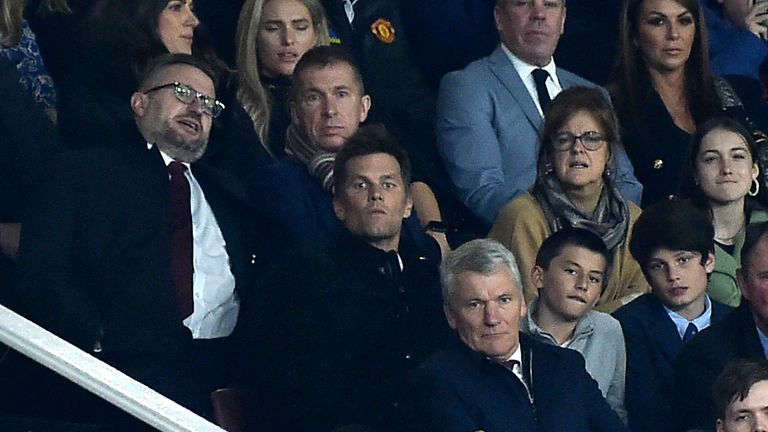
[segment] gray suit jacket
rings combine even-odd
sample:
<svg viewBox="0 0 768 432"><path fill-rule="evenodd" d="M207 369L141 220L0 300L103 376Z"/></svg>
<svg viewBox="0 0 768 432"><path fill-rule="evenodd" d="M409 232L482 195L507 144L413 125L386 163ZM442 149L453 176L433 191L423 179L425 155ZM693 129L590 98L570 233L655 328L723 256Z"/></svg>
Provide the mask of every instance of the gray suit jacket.
<svg viewBox="0 0 768 432"><path fill-rule="evenodd" d="M500 45L491 55L469 64L465 69L447 74L442 80L437 105L437 123L438 145L448 171L464 204L485 221L492 224L501 208L510 201L531 188L535 181L539 142L539 131L543 124L543 119L520 77ZM639 204L643 186L635 178L629 158L623 149L616 156L617 184L624 197ZM557 74L563 88L578 86L598 87L593 83L559 68Z"/></svg>

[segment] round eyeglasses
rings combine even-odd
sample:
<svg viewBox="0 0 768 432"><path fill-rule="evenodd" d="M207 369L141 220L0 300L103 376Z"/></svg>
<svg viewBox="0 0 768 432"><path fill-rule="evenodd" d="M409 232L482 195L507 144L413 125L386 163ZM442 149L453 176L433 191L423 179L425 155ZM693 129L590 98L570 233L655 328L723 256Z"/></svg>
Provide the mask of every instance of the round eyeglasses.
<svg viewBox="0 0 768 432"><path fill-rule="evenodd" d="M590 151L598 150L606 141L605 135L595 131L588 131L580 135L576 135L569 132L563 132L555 134L551 137L551 141L554 148L559 151L566 151L572 149L578 139L585 148Z"/></svg>
<svg viewBox="0 0 768 432"><path fill-rule="evenodd" d="M202 112L213 118L217 118L225 108L225 105L221 102L211 97L200 92L188 85L177 82L173 82L151 88L143 92L145 94L166 88L173 88L173 93L177 100L187 105L192 104L196 98L201 102Z"/></svg>

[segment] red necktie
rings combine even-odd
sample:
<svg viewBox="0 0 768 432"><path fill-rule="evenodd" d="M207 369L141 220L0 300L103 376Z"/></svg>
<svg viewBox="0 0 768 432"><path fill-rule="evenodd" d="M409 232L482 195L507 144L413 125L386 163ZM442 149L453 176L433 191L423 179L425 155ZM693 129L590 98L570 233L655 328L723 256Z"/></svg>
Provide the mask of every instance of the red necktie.
<svg viewBox="0 0 768 432"><path fill-rule="evenodd" d="M192 222L190 202L190 187L184 173L188 167L178 162L174 161L167 166L170 177L171 207L171 272L174 286L176 290L182 318L189 316L193 311L193 243Z"/></svg>

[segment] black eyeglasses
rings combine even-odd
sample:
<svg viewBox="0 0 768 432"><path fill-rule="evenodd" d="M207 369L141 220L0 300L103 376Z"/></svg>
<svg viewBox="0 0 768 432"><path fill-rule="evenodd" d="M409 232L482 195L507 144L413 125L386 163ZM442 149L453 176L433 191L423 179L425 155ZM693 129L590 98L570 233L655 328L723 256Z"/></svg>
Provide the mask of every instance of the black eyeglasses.
<svg viewBox="0 0 768 432"><path fill-rule="evenodd" d="M195 99L200 100L203 113L208 115L213 118L218 117L225 108L225 105L221 102L196 90L188 85L177 82L173 82L151 88L143 92L145 94L166 88L170 88L173 87L173 93L177 100L188 105L194 102Z"/></svg>
<svg viewBox="0 0 768 432"><path fill-rule="evenodd" d="M577 140L581 142L584 147L589 151L593 151L597 150L605 143L606 139L604 135L595 131L588 131L580 135L575 135L569 132L563 132L555 134L551 137L551 141L554 148L559 151L563 151L570 150L575 144Z"/></svg>

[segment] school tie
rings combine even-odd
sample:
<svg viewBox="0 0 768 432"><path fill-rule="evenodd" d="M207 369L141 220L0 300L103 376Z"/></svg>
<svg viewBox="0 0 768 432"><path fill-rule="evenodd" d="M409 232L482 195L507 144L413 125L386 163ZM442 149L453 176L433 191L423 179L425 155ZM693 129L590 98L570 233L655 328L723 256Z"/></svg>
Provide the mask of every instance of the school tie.
<svg viewBox="0 0 768 432"><path fill-rule="evenodd" d="M546 81L549 77L549 74L546 70L539 68L532 70L532 74L535 84L539 102L543 113L545 113L551 101L551 99L546 86Z"/></svg>
<svg viewBox="0 0 768 432"><path fill-rule="evenodd" d="M167 166L170 178L171 206L171 273L174 287L176 291L179 306L183 319L193 313L193 238L189 183L185 176L186 166L181 163L174 161Z"/></svg>
<svg viewBox="0 0 768 432"><path fill-rule="evenodd" d="M698 329L696 325L695 324L691 322L687 327L683 337L683 343L687 342L692 338L698 333Z"/></svg>

